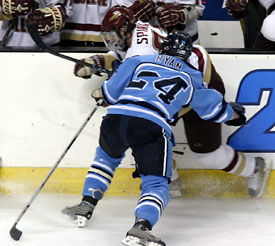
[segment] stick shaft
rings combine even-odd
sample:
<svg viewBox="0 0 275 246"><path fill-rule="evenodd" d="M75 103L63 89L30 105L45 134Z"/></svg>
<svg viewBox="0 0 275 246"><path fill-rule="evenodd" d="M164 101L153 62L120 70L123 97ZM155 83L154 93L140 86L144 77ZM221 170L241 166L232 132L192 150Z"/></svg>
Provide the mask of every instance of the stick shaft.
<svg viewBox="0 0 275 246"><path fill-rule="evenodd" d="M95 71L102 73L105 73L111 76L112 72L106 69L94 66L94 65L78 59L65 55L59 53L53 50L46 45L41 38L39 34L35 25L31 23L27 23L27 28L32 38L37 45L39 47L44 51L56 56L73 62L82 66L86 66L89 67Z"/></svg>
<svg viewBox="0 0 275 246"><path fill-rule="evenodd" d="M15 19L11 20L5 33L3 37L1 42L0 42L3 47L5 47L7 42L8 41L11 30L13 29L17 20L17 18L13 18Z"/></svg>
<svg viewBox="0 0 275 246"><path fill-rule="evenodd" d="M13 226L14 227L16 227L17 224L20 220L31 205L34 200L42 189L52 174L58 166L62 160L73 144L80 134L87 124L98 108L100 106L96 105L93 110L89 115L85 121L77 132L73 139L72 139L70 143L59 158L48 174L43 181L39 187L35 192L29 201L22 210L18 217L17 218Z"/></svg>

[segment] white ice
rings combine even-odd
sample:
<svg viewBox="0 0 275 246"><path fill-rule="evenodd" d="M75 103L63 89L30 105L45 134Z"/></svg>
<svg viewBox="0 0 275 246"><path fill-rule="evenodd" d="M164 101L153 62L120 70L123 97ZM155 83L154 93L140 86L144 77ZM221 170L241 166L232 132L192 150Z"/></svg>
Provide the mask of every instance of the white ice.
<svg viewBox="0 0 275 246"><path fill-rule="evenodd" d="M18 223L17 228L23 232L20 241L14 241L9 234L10 229L23 208L28 202L31 196L25 195L8 195L0 194L0 246L98 246L119 246L127 231L133 224L135 207L138 197L105 197L97 206L93 216L85 228L78 228L60 212L66 205L74 205L80 201L81 196L71 195L50 195L42 193L38 195L28 210ZM171 200L163 215L153 230L153 234L161 238L169 246L275 246L275 199L261 199L255 200L251 199L197 198L177 198Z"/></svg>

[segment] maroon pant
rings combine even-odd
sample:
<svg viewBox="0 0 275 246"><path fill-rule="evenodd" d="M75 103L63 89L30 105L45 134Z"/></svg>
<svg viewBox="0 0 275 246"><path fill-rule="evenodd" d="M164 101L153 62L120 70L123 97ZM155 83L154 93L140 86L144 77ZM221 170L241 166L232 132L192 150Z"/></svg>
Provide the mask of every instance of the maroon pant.
<svg viewBox="0 0 275 246"><path fill-rule="evenodd" d="M206 153L211 152L218 148L221 144L222 139L221 138L221 124L201 119L195 111L192 110L182 116L183 122L184 122L185 132L187 139L188 144L190 148L193 152L202 153ZM209 84L209 88L213 88L217 90L224 95L225 91L224 84L222 79L216 71L212 63L211 68L211 76Z"/></svg>

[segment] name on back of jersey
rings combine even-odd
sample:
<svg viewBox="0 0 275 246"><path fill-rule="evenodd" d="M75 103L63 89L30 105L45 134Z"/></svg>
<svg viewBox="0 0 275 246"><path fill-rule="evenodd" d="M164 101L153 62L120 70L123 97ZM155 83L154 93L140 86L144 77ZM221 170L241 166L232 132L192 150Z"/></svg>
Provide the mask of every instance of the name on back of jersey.
<svg viewBox="0 0 275 246"><path fill-rule="evenodd" d="M165 65L178 70L182 70L183 64L175 57L164 55L158 55L156 58L156 62L159 62Z"/></svg>

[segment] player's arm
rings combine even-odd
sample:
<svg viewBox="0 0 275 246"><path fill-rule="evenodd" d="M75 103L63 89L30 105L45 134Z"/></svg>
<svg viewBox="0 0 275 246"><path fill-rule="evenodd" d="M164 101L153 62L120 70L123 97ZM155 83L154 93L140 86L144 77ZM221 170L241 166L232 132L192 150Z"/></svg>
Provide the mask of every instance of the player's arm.
<svg viewBox="0 0 275 246"><path fill-rule="evenodd" d="M218 79L216 78L221 79L217 73L212 63L209 55L206 49L199 45L194 45L193 44L192 55L189 61L191 65L201 72L203 79L204 83L210 84L213 80ZM192 108L188 107L183 109L178 113L178 118L182 117L184 115L189 112ZM214 88L216 89L223 94L224 94L224 88ZM217 83L220 84L224 84L222 83Z"/></svg>
<svg viewBox="0 0 275 246"><path fill-rule="evenodd" d="M203 15L205 8L205 6L202 2L202 0L197 0L199 1L195 0L196 4L195 2L195 8L199 16L200 19Z"/></svg>
<svg viewBox="0 0 275 246"><path fill-rule="evenodd" d="M138 59L135 57L127 59L119 66L119 67L117 71L112 75L110 79L103 82L101 90L102 90L102 95L104 99L104 101L108 104L115 104L120 96L123 92L127 86L129 82L131 82L136 66L138 63Z"/></svg>
<svg viewBox="0 0 275 246"><path fill-rule="evenodd" d="M262 24L261 30L256 39L253 46L255 48L263 50L274 50L275 48L275 35L273 31L275 24L275 11L273 10L270 15L267 16L264 20Z"/></svg>
<svg viewBox="0 0 275 246"><path fill-rule="evenodd" d="M190 105L197 112L202 119L207 120L213 121L217 123L225 123L229 125L233 125L236 126L244 124L246 122L245 111L244 107L236 103L227 103L224 99L221 93L213 89L198 89L194 91L192 102L191 100Z"/></svg>
<svg viewBox="0 0 275 246"><path fill-rule="evenodd" d="M190 59L190 63L198 70L201 72L203 77L203 81L207 83L210 83L212 72L212 64L210 56L206 49L200 45L193 45L192 51L192 55Z"/></svg>
<svg viewBox="0 0 275 246"><path fill-rule="evenodd" d="M88 63L97 66L95 67L103 68L107 70L112 71L113 69L113 65L115 61L119 61L117 58L110 54L106 53L101 55L97 54L83 59L80 59ZM89 79L94 74L100 76L102 75L98 72L94 71L91 67L83 66L76 64L74 68L74 75L78 77L80 77L84 79Z"/></svg>

